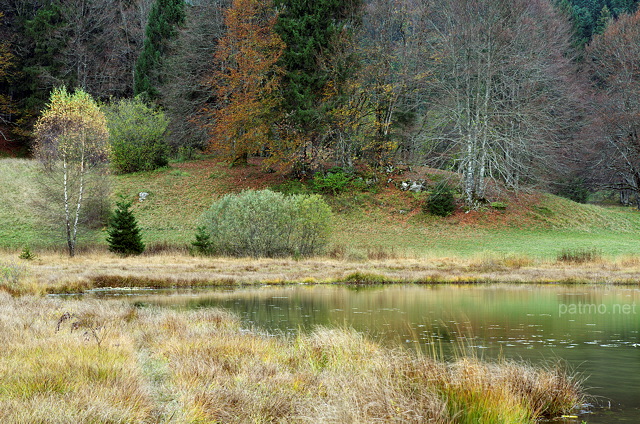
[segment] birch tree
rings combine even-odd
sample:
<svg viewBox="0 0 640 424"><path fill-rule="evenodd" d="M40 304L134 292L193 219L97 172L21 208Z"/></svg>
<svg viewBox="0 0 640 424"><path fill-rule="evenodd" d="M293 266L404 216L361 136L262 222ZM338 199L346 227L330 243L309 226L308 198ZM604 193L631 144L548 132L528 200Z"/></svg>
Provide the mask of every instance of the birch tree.
<svg viewBox="0 0 640 424"><path fill-rule="evenodd" d="M105 165L108 157L108 134L105 116L91 96L81 89L77 89L73 94L62 88L53 90L47 107L36 123L34 153L42 166L42 176L49 184L60 189L50 191L57 194L47 201L53 202L52 207L61 211L69 255L75 256L78 230L82 209L89 195L90 177Z"/></svg>

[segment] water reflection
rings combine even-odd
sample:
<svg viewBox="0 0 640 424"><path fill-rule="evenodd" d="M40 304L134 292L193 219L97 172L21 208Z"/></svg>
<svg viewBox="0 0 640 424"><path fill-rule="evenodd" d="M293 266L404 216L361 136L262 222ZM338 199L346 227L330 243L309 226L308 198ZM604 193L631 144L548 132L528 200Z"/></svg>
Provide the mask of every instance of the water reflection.
<svg viewBox="0 0 640 424"><path fill-rule="evenodd" d="M614 286L454 285L365 287L316 285L180 292L167 292L152 295L136 293L135 301L189 308L222 307L237 312L246 323L274 333L293 334L320 326L339 326L352 327L389 346L401 344L428 352L437 352L448 357L470 347L476 354L489 358L499 357L518 358L539 362L561 358L588 377L587 385L599 405L611 405L611 410L580 417L589 423L640 422L640 289Z"/></svg>

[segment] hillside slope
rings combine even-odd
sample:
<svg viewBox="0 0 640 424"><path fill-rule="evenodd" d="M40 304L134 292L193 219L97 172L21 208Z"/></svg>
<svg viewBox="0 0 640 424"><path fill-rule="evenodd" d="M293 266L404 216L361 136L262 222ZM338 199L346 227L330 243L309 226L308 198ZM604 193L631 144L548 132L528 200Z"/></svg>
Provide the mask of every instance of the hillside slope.
<svg viewBox="0 0 640 424"><path fill-rule="evenodd" d="M336 257L358 260L399 256L468 256L480 254L554 256L563 249L596 249L609 256L618 256L640 252L640 213L629 208L578 204L549 194L531 194L499 199L507 206L503 211L488 207L477 211L465 211L461 208L451 217L439 218L424 214L421 209L427 194L404 192L396 187L397 183L407 178L407 174L390 176L391 181L370 192L352 192L326 197L335 212L335 229L329 254ZM200 215L220 195L245 189L258 189L276 186L285 181L279 174L263 172L259 163L254 161L247 167L231 169L213 159L173 164L168 168L155 171L114 177L113 195L122 195L134 201L134 209L147 244L186 245L191 241ZM18 249L27 246L38 248L59 244L60 240L44 231L30 205L37 194L34 185L36 163L27 160L1 159L0 164L0 198L4 200L0 212L0 247ZM104 244L104 229L83 233L81 244ZM139 192L149 193L143 202L138 201Z"/></svg>

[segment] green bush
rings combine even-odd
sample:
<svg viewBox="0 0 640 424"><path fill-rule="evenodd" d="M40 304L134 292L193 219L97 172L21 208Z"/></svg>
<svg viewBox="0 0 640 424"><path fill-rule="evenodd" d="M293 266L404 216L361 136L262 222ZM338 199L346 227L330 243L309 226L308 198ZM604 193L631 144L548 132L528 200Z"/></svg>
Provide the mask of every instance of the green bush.
<svg viewBox="0 0 640 424"><path fill-rule="evenodd" d="M226 195L214 203L203 216L203 226L210 237L206 237L203 231L199 231L194 247L200 253L209 253L222 255L264 257L299 256L308 256L319 253L326 245L330 232L331 210L319 195L286 195L268 190L261 191L245 191L236 195ZM202 249L195 244L202 244Z"/></svg>
<svg viewBox="0 0 640 424"><path fill-rule="evenodd" d="M298 194L307 194L309 191L307 187L303 182L296 180L289 180L282 183L272 186L271 190L282 193L287 195Z"/></svg>
<svg viewBox="0 0 640 424"><path fill-rule="evenodd" d="M168 125L168 121L163 112L147 105L139 98L119 100L106 108L107 121L111 148L110 159L115 172L121 174L142 171L148 171L168 165L168 147L164 139L165 132Z"/></svg>
<svg viewBox="0 0 640 424"><path fill-rule="evenodd" d="M319 193L336 195L345 191L350 185L352 181L352 175L347 173L340 168L332 168L324 174L319 173L315 175L311 183L313 190Z"/></svg>
<svg viewBox="0 0 640 424"><path fill-rule="evenodd" d="M451 187L444 182L440 182L434 189L428 198L425 207L425 211L434 215L444 217L451 215L455 209L455 199Z"/></svg>
<svg viewBox="0 0 640 424"><path fill-rule="evenodd" d="M116 208L110 220L109 225L107 241L109 245L109 250L116 253L124 255L135 255L140 254L144 251L145 247L141 239L140 231L138 227L137 222L130 208L132 203L123 200L116 203Z"/></svg>
<svg viewBox="0 0 640 424"><path fill-rule="evenodd" d="M508 206L507 203L497 201L499 202L494 202L490 203L490 206L495 209L498 210L502 211L506 210L507 206Z"/></svg>

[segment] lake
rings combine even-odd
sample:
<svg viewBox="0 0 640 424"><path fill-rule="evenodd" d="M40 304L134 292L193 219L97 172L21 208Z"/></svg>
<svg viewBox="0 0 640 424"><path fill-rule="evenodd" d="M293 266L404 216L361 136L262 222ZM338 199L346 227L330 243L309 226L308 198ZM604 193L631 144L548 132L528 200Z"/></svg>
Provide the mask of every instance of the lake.
<svg viewBox="0 0 640 424"><path fill-rule="evenodd" d="M580 414L580 419L590 424L640 423L640 288L633 286L612 286L516 285L502 284L498 285L398 285L376 286L316 285L273 286L184 291L112 291L99 294L113 296L130 296L131 301L185 308L221 307L234 312L241 317L245 325L274 334L293 335L300 331L309 331L318 326L334 326L351 327L388 346L404 346L448 357L467 351L488 359L501 357L526 360L536 364L561 361L587 379L585 385L593 398L591 412Z"/></svg>

